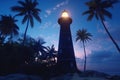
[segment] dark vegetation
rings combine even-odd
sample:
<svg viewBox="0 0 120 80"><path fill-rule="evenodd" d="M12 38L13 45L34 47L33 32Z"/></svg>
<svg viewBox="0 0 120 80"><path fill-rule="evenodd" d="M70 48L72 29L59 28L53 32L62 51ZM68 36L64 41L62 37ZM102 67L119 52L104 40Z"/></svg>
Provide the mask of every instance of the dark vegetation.
<svg viewBox="0 0 120 80"><path fill-rule="evenodd" d="M1 15L0 18L0 75L5 75L13 73L17 73L34 74L38 75L42 74L42 75L50 73L50 71L53 71L51 67L55 66L56 64L57 52L54 47L54 45L53 45L50 47L44 46L44 40L40 38L41 39L36 40L28 36L26 36L29 25L30 24L32 28L34 25L34 17L37 21L41 22L41 20L39 16L40 9L36 8L36 7L38 4L39 3L35 0L26 0L24 1L19 1L17 2L21 5L17 6L14 6L10 9L13 11L18 13L14 16L14 17L10 15ZM27 25L25 31L24 36L20 37L19 36L19 28L17 24L15 23L17 22L16 17L18 16L23 16L22 24L25 24L23 23L27 22Z"/></svg>
<svg viewBox="0 0 120 80"><path fill-rule="evenodd" d="M31 38L30 38L25 42L28 42L24 45L22 45L21 41L11 42L11 44L8 40L6 43L0 45L0 75L4 75L12 73L20 73L37 74L43 74L47 71L49 74L49 71L44 69L48 69L52 66L56 65L56 62L57 52L54 48L54 46L49 47L45 47L41 44L43 43L42 39L40 39L37 41ZM43 53L44 51L44 55Z"/></svg>

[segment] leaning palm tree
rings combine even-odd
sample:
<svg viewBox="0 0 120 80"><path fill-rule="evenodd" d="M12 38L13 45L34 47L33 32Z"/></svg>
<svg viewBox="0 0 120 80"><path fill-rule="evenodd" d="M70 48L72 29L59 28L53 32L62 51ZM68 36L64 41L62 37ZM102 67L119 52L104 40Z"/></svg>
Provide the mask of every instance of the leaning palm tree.
<svg viewBox="0 0 120 80"><path fill-rule="evenodd" d="M19 28L15 22L18 20L13 19L15 18L10 15L8 16L1 15L0 26L0 33L1 31L0 37L5 39L7 36L10 36L9 39L11 41L14 35L18 35L19 31L18 33Z"/></svg>
<svg viewBox="0 0 120 80"><path fill-rule="evenodd" d="M32 28L34 26L34 22L33 18L34 18L38 21L41 22L41 20L39 16L39 13L41 10L37 8L38 2L35 0L27 0L23 1L19 1L17 2L21 5L17 6L14 6L10 9L13 11L18 13L14 16L16 17L17 16L23 16L22 24L25 24L23 23L27 22L26 28L24 34L23 45L26 39L26 36L29 25L30 24Z"/></svg>
<svg viewBox="0 0 120 80"><path fill-rule="evenodd" d="M83 15L88 14L89 14L87 21L88 19L88 21L93 20L91 19L95 16L97 20L100 19L102 23L105 30L112 41L116 47L120 54L120 49L118 45L113 38L107 28L104 22L105 20L105 16L109 18L112 18L112 14L105 9L107 9L114 6L113 5L113 4L118 2L118 0L90 0L92 1L86 2L86 5L90 8L88 10L83 13Z"/></svg>
<svg viewBox="0 0 120 80"><path fill-rule="evenodd" d="M76 41L81 41L83 43L84 53L85 57L84 66L84 71L86 71L86 57L87 59L86 55L85 42L89 41L89 39L90 41L92 36L90 32L89 34L86 29L82 29L82 30L79 29L76 34L77 38L76 36Z"/></svg>

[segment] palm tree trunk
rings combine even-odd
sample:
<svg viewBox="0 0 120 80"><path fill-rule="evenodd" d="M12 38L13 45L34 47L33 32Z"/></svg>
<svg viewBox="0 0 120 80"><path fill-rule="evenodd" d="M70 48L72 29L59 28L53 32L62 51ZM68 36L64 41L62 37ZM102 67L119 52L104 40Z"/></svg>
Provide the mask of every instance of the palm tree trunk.
<svg viewBox="0 0 120 80"><path fill-rule="evenodd" d="M108 35L116 47L119 53L120 53L120 49L118 45L115 41L106 27L103 20L102 19L101 17L101 21L104 27L104 28L106 31Z"/></svg>
<svg viewBox="0 0 120 80"><path fill-rule="evenodd" d="M84 40L83 42L84 54L85 59L84 62L84 73L86 70L86 58L87 60L86 53L85 47Z"/></svg>
<svg viewBox="0 0 120 80"><path fill-rule="evenodd" d="M26 36L29 24L29 20L28 18L27 24L24 35L23 44L24 45L26 40Z"/></svg>

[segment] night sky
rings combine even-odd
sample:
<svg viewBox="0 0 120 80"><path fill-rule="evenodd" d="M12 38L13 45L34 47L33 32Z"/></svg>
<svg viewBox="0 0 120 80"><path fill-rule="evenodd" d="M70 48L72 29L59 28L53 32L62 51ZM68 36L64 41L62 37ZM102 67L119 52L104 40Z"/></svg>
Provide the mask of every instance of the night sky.
<svg viewBox="0 0 120 80"><path fill-rule="evenodd" d="M86 5L84 3L90 0L38 0L39 4L37 7L42 10L41 11L40 16L42 20L42 23L37 23L39 22L35 21L34 26L34 28L30 28L30 26L27 34L32 37L36 39L40 37L43 38L46 43L45 46L51 46L53 43L55 46L56 50L58 50L59 34L60 27L59 26L57 22L57 21L61 14L64 9L68 11L71 18L72 18L73 22L71 25L72 38L73 40L75 54L78 67L81 70L83 70L83 65L84 55L83 50L82 43L78 42L75 41L76 35L76 31L79 29L85 28L86 29L93 35L92 40L87 43L86 42L87 60L87 69L90 70L95 70L112 74L120 74L120 54L106 33L101 22L96 20L95 18L91 21L88 22L87 20L87 16L88 15L84 16L81 14L88 9ZM106 18L105 24L112 35L120 47L120 7L120 3L118 3L114 5L113 8L107 9L113 14L112 19L110 19ZM14 16L16 14L10 10L10 7L17 5L18 5L17 0L2 0L0 3L0 15L8 15L10 14ZM26 26L26 24L21 24L21 22L23 17L17 17L18 22L17 23L20 28L20 33L23 34Z"/></svg>

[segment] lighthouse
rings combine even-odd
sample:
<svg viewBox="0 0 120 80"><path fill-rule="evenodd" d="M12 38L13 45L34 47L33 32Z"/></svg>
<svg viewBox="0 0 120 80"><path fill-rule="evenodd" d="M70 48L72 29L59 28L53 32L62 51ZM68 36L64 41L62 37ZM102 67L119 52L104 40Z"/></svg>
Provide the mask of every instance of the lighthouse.
<svg viewBox="0 0 120 80"><path fill-rule="evenodd" d="M77 69L76 64L74 52L72 38L71 33L70 26L72 22L72 20L69 15L67 11L65 10L64 10L61 15L59 19L58 18L58 23L60 26L59 42L58 49L58 57L59 71L64 72L73 72Z"/></svg>

